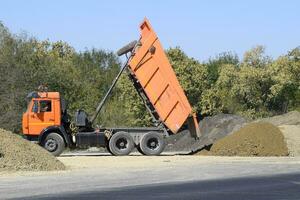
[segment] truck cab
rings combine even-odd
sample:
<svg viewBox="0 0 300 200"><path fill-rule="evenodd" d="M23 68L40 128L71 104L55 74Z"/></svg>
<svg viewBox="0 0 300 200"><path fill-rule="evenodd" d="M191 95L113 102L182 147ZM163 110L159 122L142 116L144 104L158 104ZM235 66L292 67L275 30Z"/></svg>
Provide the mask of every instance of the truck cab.
<svg viewBox="0 0 300 200"><path fill-rule="evenodd" d="M26 112L22 115L22 131L25 138L31 141L37 142L48 150L52 153L57 155L61 153L66 145L66 141L70 141L69 137L64 126L68 123L62 121L65 115L64 100L60 96L59 92L49 92L43 91L41 92L32 92L27 95L27 100L28 104ZM51 135L51 137L48 136Z"/></svg>
<svg viewBox="0 0 300 200"><path fill-rule="evenodd" d="M22 127L24 135L35 137L33 136L39 136L42 131L46 128L50 126L61 126L61 109L60 96L58 92L39 92L37 93L32 93L28 103L27 111L23 115L23 120Z"/></svg>

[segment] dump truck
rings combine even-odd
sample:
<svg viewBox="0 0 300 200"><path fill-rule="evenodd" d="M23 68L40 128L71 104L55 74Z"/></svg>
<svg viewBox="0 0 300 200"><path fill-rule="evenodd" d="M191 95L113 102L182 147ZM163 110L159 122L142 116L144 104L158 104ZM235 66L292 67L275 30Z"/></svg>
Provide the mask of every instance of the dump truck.
<svg viewBox="0 0 300 200"><path fill-rule="evenodd" d="M30 92L27 97L28 101L28 107L22 118L22 124L23 134L26 139L36 142L54 155L57 156L61 154L66 147L72 148L105 147L111 154L119 156L123 155L127 155L136 147L143 155L158 155L164 150L166 137L177 133L184 127L188 128L192 137L199 138L200 132L197 116L194 112L180 84L172 67L156 34L147 19L144 19L140 26L140 38L130 43L122 48L117 52L118 56L126 55L126 61L113 81L107 92L97 107L94 115L90 118L84 110L78 109L76 112L73 120L71 120L68 114L65 101L59 92L50 92L44 87L40 87L38 91ZM153 120L153 127L103 127L94 125L95 121L101 110L109 98L120 77L125 71Z"/></svg>

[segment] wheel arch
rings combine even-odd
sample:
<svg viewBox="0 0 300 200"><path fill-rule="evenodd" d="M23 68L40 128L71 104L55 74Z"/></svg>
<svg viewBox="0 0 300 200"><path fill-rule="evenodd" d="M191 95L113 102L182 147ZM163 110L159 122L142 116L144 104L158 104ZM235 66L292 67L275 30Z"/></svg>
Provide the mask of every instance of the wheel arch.
<svg viewBox="0 0 300 200"><path fill-rule="evenodd" d="M42 132L40 134L38 140L40 145L41 143L42 145L43 140L47 137L48 134L53 132L57 133L63 137L61 138L63 138L66 145L66 146L70 146L71 142L71 141L66 132L64 128L65 127L59 126L50 126L42 130Z"/></svg>

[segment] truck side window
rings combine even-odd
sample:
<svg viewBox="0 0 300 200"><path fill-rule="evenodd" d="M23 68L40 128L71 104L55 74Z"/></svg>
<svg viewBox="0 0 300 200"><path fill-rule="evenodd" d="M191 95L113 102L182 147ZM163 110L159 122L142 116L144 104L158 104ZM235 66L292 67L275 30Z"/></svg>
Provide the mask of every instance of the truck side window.
<svg viewBox="0 0 300 200"><path fill-rule="evenodd" d="M38 100L34 100L33 102L33 106L32 107L31 112L38 113L39 109L39 104ZM29 103L29 105L30 105L30 104Z"/></svg>
<svg viewBox="0 0 300 200"><path fill-rule="evenodd" d="M40 103L40 112L51 112L52 108L51 107L51 100L41 100Z"/></svg>

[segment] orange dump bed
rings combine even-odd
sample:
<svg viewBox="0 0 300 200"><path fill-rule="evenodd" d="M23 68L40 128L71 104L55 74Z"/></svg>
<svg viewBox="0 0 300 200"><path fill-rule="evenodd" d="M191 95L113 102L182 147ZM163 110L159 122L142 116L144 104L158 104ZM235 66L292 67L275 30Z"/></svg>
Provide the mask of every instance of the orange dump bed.
<svg viewBox="0 0 300 200"><path fill-rule="evenodd" d="M178 131L187 120L190 128L194 129L194 133L191 134L198 137L200 133L195 113L193 114L192 108L178 80L172 67L156 34L147 19L145 19L140 26L141 36L139 41L140 45L136 50L134 55L128 64L131 71L139 82L152 105L159 116L160 120L164 123L166 127L170 129L173 133L177 133Z"/></svg>

